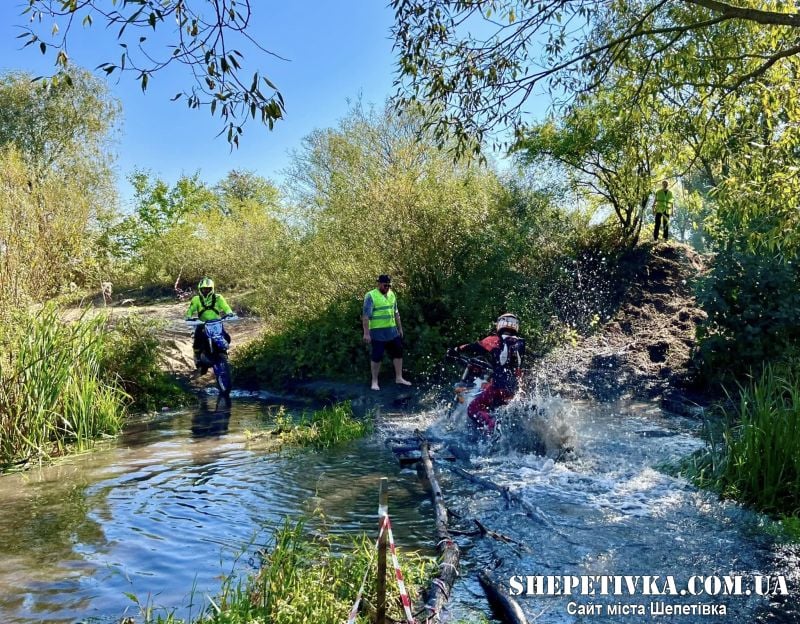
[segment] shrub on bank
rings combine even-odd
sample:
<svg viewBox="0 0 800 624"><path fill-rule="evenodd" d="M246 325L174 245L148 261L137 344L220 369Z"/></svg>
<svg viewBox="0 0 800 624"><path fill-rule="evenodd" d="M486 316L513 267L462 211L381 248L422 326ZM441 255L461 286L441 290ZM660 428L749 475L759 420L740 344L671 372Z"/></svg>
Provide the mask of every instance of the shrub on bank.
<svg viewBox="0 0 800 624"><path fill-rule="evenodd" d="M765 512L786 516L800 516L800 391L800 364L796 361L790 364L765 366L760 374L739 388L738 401L731 407L722 409L723 423L721 430L711 437L709 448L699 456L694 457L686 471L700 486L712 488L724 496L738 500Z"/></svg>
<svg viewBox="0 0 800 624"><path fill-rule="evenodd" d="M7 467L17 462L62 454L70 443L82 448L99 435L117 433L121 426L127 396L115 381L107 378L102 370L108 345L104 317L84 318L74 323L63 323L56 308L49 305L37 313L18 313L12 326L7 326L2 344L3 352L0 361L0 465Z"/></svg>
<svg viewBox="0 0 800 624"><path fill-rule="evenodd" d="M745 377L752 369L757 369L765 362L775 362L800 348L800 325L797 321L797 311L800 307L800 272L796 257L766 250L756 251L732 243L718 250L709 274L702 280L698 300L708 317L699 332L701 369L710 382L727 382Z"/></svg>
<svg viewBox="0 0 800 624"><path fill-rule="evenodd" d="M186 403L188 395L162 367L161 345L162 339L154 332L160 326L154 321L147 321L136 315L128 315L117 320L108 336L109 345L105 352L103 366L106 377L111 380L116 380L129 398L128 410L141 411L150 411L159 409L165 405L172 407Z"/></svg>

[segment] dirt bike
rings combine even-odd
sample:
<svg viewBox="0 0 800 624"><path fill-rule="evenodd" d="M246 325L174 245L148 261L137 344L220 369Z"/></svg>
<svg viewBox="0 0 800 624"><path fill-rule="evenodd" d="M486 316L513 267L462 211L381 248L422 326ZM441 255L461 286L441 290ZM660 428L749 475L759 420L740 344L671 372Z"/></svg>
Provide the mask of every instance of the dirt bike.
<svg viewBox="0 0 800 624"><path fill-rule="evenodd" d="M450 352L445 356L450 360L464 365L465 369L460 380L453 385L454 397L448 411L448 418L452 418L461 409L465 412L471 401L485 388L492 371L491 365L481 359L468 357Z"/></svg>
<svg viewBox="0 0 800 624"><path fill-rule="evenodd" d="M221 397L229 397L232 383L231 369L228 360L228 348L229 344L225 337L223 318L203 322L198 319L187 319L186 324L192 327L202 326L204 335L207 339L200 354L200 360L201 366L212 368L215 374L216 384ZM224 319L229 322L239 320L237 316L231 315Z"/></svg>

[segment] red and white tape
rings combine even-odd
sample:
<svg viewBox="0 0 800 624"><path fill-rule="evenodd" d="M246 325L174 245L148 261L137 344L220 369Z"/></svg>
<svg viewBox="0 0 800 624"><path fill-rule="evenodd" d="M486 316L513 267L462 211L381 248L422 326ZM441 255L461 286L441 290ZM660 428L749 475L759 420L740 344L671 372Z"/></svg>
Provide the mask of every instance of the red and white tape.
<svg viewBox="0 0 800 624"><path fill-rule="evenodd" d="M396 554L395 545L391 528L391 524L387 514L386 521L390 550L394 567L397 584L406 617L407 624L416 624L412 614L410 600L405 587L403 576Z"/></svg>
<svg viewBox="0 0 800 624"><path fill-rule="evenodd" d="M365 586L368 575L372 565L372 561L371 559L366 568L361 585L358 591L355 602L350 611L348 619L346 624L354 624L357 616L358 610ZM384 519L381 523L379 534L376 541L375 550L377 552L380 542L380 540L388 523L388 515L384 515Z"/></svg>
<svg viewBox="0 0 800 624"><path fill-rule="evenodd" d="M388 530L388 539L398 588L406 617L407 624L416 624L412 614L410 600L405 587L403 576L396 554L394 539L388 514L384 514L381 524L378 538L376 542L375 550L378 550L384 530ZM358 610L365 586L367 578L372 563L371 560L365 571L355 602L351 610L346 624L354 624L357 616Z"/></svg>

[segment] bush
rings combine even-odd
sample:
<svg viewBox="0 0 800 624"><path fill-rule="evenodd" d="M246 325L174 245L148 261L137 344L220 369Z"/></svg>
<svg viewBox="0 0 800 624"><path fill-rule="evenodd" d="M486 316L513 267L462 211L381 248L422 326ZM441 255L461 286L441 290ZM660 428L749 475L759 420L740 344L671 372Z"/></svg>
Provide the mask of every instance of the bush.
<svg viewBox="0 0 800 624"><path fill-rule="evenodd" d="M800 349L800 325L797 321L797 311L800 307L800 274L797 263L775 253L750 251L733 245L718 251L710 273L700 284L698 299L709 318L699 330L701 369L709 381L724 381L739 378L760 367L762 362L776 361Z"/></svg>
<svg viewBox="0 0 800 624"><path fill-rule="evenodd" d="M105 354L103 365L107 378L116 381L129 397L129 408L142 411L158 409L164 405L172 406L185 404L188 395L161 367L161 340L154 331L160 326L156 321L147 321L135 315L119 318L108 336L109 344Z"/></svg>
<svg viewBox="0 0 800 624"><path fill-rule="evenodd" d="M712 436L709 449L694 459L686 471L700 485L713 488L724 496L736 499L763 511L790 516L800 517L800 393L800 362L775 366L766 365L758 377L739 387L738 398L733 407L722 410L724 421L720 434Z"/></svg>

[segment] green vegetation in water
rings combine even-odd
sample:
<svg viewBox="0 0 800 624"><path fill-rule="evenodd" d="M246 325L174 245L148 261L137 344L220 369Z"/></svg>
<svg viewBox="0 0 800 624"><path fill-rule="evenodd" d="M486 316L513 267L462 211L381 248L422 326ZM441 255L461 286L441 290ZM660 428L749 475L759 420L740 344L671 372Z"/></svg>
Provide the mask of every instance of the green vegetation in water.
<svg viewBox="0 0 800 624"><path fill-rule="evenodd" d="M84 318L74 323L63 323L55 306L48 306L36 313L19 313L3 338L3 356L0 362L0 464L7 467L17 462L63 454L69 443L82 450L94 438L102 434L116 434L121 426L127 396L117 383L104 375L103 366L107 353L107 343L104 317Z"/></svg>
<svg viewBox="0 0 800 624"><path fill-rule="evenodd" d="M683 466L683 471L699 485L713 489L723 496L732 498L765 512L793 518L784 523L788 529L797 528L800 514L800 387L800 365L794 364L764 366L759 376L739 388L738 402L733 408L720 408L723 418L718 431L708 430L709 446L705 451L690 458Z"/></svg>
<svg viewBox="0 0 800 624"><path fill-rule="evenodd" d="M353 541L352 548L346 549L341 538L325 534L307 532L303 519L296 522L286 519L283 525L274 535L271 544L262 555L262 566L258 572L244 578L232 574L224 579L219 597L208 598L208 605L201 614L188 620L178 619L173 613L158 615L152 607L138 603L146 624L175 624L191 622L207 622L213 624L249 624L275 622L283 624L340 624L346 620L365 572L369 569L359 623L371 622L377 583L375 542L364 534ZM412 603L418 599L420 587L437 571L435 561L415 553L406 553L398 547L398 558ZM387 615L392 622L404 620L393 569L389 564L387 571Z"/></svg>
<svg viewBox="0 0 800 624"><path fill-rule="evenodd" d="M110 344L104 364L107 375L116 379L130 398L129 411L150 411L157 410L164 406L174 407L185 405L192 397L177 384L174 378L163 371L161 364L161 342L156 332L162 324L157 321L148 321L134 315L119 318L115 323L113 330L109 335Z"/></svg>
<svg viewBox="0 0 800 624"><path fill-rule="evenodd" d="M256 434L248 433L249 439L254 439L268 435L278 435L277 441L281 444L287 444L299 446L308 446L318 449L329 448L347 441L363 437L372 431L372 420L361 420L354 418L350 402L343 402L314 412L311 416L303 414L298 422L293 421L282 406L278 411L275 417L275 428L267 433Z"/></svg>
<svg viewBox="0 0 800 624"><path fill-rule="evenodd" d="M66 453L85 450L96 437L119 433L128 409L151 409L166 404L173 405L184 402L187 396L159 367L159 345L150 324L136 318L124 318L111 326L107 315L101 314L92 317L86 314L74 322L63 322L61 310L51 303L37 312L18 311L13 316L13 322L5 325L5 332L0 341L0 464L4 468L35 459L46 459Z"/></svg>

